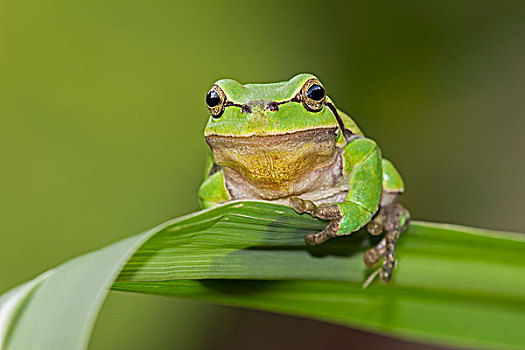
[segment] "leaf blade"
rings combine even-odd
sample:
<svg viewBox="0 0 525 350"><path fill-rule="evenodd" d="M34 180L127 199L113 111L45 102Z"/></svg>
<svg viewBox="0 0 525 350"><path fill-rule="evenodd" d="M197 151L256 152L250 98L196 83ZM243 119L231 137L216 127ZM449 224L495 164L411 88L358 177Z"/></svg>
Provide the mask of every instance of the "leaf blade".
<svg viewBox="0 0 525 350"><path fill-rule="evenodd" d="M379 305L373 301L378 298L399 304L399 308L427 313L428 317L403 314L397 318L388 317L369 326L374 330L434 342L452 341L462 345L489 346L497 345L516 346L525 342L525 337L513 332L502 337L494 331L497 327L486 317L501 321L507 317L514 324L519 320L525 323L525 266L522 257L525 252L525 237L518 234L496 233L457 226L413 222L410 229L400 240L398 247L399 268L395 270L394 278L387 286L377 282L367 290L361 290L361 284L370 272L362 262L363 252L375 242L364 232L357 233L352 237L339 238L317 249L308 249L303 242L304 234L322 228L322 223L307 217L308 231L294 229L295 221L288 221L287 217L297 217L290 208L282 208L272 224L271 239L267 237L267 208L263 208L259 216L252 211L266 204L247 204L243 209L250 213L250 225L262 225L258 231L246 230L245 223L237 216L228 214L199 233L203 236L189 235L183 230L177 230L177 235L185 244L172 246L165 244L172 237L170 232L161 232L143 247L149 253L140 257L140 266L134 265L138 256L133 256L123 270L114 288L118 290L138 291L137 282L149 292L177 295L178 291L165 290L165 286L181 286L173 283L184 280L221 279L278 280L282 288L287 283L315 282L317 287L331 289L333 284L344 282L353 288L353 296L369 296L370 310L380 315ZM368 317L375 314L370 311L358 313L353 305L345 310L346 317L337 318L338 323L368 328ZM470 315L474 322L469 328L463 327L464 336L455 333L460 329L439 312L445 304L452 320L465 320L464 314ZM309 305L309 314L301 313L303 309L287 306L289 313L322 319L326 319L321 306ZM252 292L245 295L231 294L221 296L221 302L231 302L238 298L243 299L251 296ZM310 297L320 300L334 297L320 293ZM215 238L217 234L229 234L229 240ZM472 332L485 341L472 340ZM241 305L254 307L258 305L236 302ZM212 295L205 294L205 299L213 300ZM287 299L284 295L280 303L286 304ZM208 254L208 247L213 247L213 253ZM440 319L441 323L435 324L432 319ZM154 290L147 288L148 284L155 286ZM279 311L278 306L267 310ZM412 296L407 301L404 294Z"/></svg>
<svg viewBox="0 0 525 350"><path fill-rule="evenodd" d="M73 260L59 267L37 287L18 319L13 323L6 349L21 349L36 345L40 349L85 349L93 322L110 285L116 290L176 296L285 313L376 331L395 336L442 344L481 347L520 347L525 341L525 336L519 327L525 323L525 263L521 257L525 254L525 237L515 234L493 232L448 225L414 222L398 244L399 265L391 282L387 284L377 282L364 291L360 285L371 271L365 268L362 259L364 251L378 240L363 232L336 239L315 248L304 245L304 235L322 229L325 223L306 215L298 215L290 208L262 202L244 202L229 204L170 221L142 234ZM71 336L63 338L65 328ZM67 322L58 320L57 314Z"/></svg>

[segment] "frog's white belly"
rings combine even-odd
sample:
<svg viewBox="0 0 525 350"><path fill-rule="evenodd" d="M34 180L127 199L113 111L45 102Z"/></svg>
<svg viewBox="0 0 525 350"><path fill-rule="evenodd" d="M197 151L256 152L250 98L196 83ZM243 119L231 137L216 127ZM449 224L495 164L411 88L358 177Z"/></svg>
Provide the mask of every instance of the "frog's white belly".
<svg viewBox="0 0 525 350"><path fill-rule="evenodd" d="M343 175L343 164L341 152L337 152L332 160L328 162L323 166L315 169L294 181L284 182L278 187L269 188L265 186L258 186L247 180L237 172L230 168L224 168L225 182L226 186L233 200L246 200L250 199L263 200L267 200L284 204L289 204L290 197L299 196L303 199L313 201L318 204L323 203L343 202L348 191L348 183Z"/></svg>
<svg viewBox="0 0 525 350"><path fill-rule="evenodd" d="M214 160L223 170L226 188L233 200L267 200L287 204L290 197L297 196L319 203L342 202L348 189L348 181L344 177L342 147L336 143L338 133L337 128L316 128L284 134L242 137L236 137L209 135L206 139L213 152Z"/></svg>

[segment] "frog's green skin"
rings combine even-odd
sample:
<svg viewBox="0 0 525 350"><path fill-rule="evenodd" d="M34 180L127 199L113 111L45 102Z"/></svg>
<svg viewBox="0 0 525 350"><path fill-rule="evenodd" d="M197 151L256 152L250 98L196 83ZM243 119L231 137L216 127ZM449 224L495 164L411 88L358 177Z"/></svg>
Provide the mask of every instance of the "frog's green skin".
<svg viewBox="0 0 525 350"><path fill-rule="evenodd" d="M223 103L219 106L209 109L212 113L205 129L205 138L211 149L206 168L205 179L199 190L199 199L202 207L207 208L232 200L264 200L291 205L297 212L305 212L330 222L322 232L305 237L308 244L320 244L332 237L350 234L368 224L368 229L371 234L387 233L380 243L365 254L365 263L369 266L376 266L384 255L382 268L378 271L384 281L389 281L395 261L394 249L397 239L408 223L409 214L402 206L396 203L397 196L404 191L403 180L390 161L382 158L380 150L374 141L365 137L352 119L341 111L337 110L329 97L325 96L321 102L310 99L305 91L313 84L321 84L316 77L310 74L299 74L286 82L242 85L234 80L224 79L216 82L213 88L221 94Z"/></svg>

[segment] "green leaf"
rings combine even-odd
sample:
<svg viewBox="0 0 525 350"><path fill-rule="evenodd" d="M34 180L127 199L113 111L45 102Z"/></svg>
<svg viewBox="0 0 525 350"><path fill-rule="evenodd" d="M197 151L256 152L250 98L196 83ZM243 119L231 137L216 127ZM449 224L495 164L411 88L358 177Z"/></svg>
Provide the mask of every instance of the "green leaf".
<svg viewBox="0 0 525 350"><path fill-rule="evenodd" d="M10 325L5 349L85 349L95 317L110 285L116 290L178 296L303 316L425 342L476 347L521 347L525 342L525 260L525 237L519 234L499 233L448 225L413 222L398 243L398 265L388 285L376 280L367 290L361 284L372 271L364 267L363 252L378 240L363 232L332 240L318 247L306 247L303 235L321 230L326 223L306 215L297 215L291 208L260 202L237 202L168 222L150 231L73 260L55 269L21 297L0 299L0 332L2 324ZM1 310L19 310L10 313Z"/></svg>

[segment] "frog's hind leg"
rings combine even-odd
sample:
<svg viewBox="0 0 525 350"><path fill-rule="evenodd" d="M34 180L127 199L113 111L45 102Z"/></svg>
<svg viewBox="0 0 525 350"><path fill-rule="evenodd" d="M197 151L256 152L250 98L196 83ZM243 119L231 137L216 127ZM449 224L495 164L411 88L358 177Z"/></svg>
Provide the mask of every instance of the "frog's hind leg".
<svg viewBox="0 0 525 350"><path fill-rule="evenodd" d="M377 271L384 282L388 282L392 275L392 271L395 265L396 260L395 255L395 250L398 238L407 228L410 217L409 212L399 203L393 202L382 208L368 226L370 234L380 234L382 230L378 230L378 226L386 232L382 240L374 247L366 251L364 258L365 264L371 268L377 266L381 258L384 257L382 267Z"/></svg>
<svg viewBox="0 0 525 350"><path fill-rule="evenodd" d="M372 274L365 284L368 285L378 273L382 280L386 282L390 280L395 263L395 250L398 239L400 235L406 228L408 224L410 216L408 211L401 205L397 203L398 196L404 192L404 183L399 173L390 161L382 159L383 178L382 187L383 187L380 206L380 210L368 224L367 228L371 235L378 235L386 231L385 235L381 241L374 247L365 252L364 259L365 264L370 268L377 266L382 258L384 257L382 267Z"/></svg>
<svg viewBox="0 0 525 350"><path fill-rule="evenodd" d="M395 250L397 243L397 241L402 232L406 229L409 219L409 212L400 204L396 203L387 207L387 218L385 227L386 235L385 234L386 242L385 255L380 275L381 279L385 282L389 281L391 277L393 268L394 268L396 260L395 255Z"/></svg>

